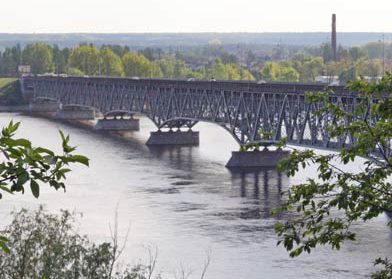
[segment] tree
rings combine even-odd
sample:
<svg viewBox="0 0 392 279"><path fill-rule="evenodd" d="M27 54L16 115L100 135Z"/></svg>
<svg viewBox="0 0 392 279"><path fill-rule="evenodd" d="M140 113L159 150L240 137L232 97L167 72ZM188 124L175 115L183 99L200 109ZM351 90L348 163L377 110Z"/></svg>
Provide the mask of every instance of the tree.
<svg viewBox="0 0 392 279"><path fill-rule="evenodd" d="M211 68L207 69L207 78L213 78L219 80L228 80L229 78L228 73L226 67L222 62L221 59L217 58L215 61L215 62Z"/></svg>
<svg viewBox="0 0 392 279"><path fill-rule="evenodd" d="M101 64L100 68L101 70L101 74L107 76L120 76L124 75L124 71L122 62L119 56L116 55L110 48L106 46L101 51Z"/></svg>
<svg viewBox="0 0 392 279"><path fill-rule="evenodd" d="M52 53L49 47L42 43L35 43L27 46L23 51L22 58L23 56L23 64L31 66L31 72L34 74L41 74L51 72L53 71L53 58Z"/></svg>
<svg viewBox="0 0 392 279"><path fill-rule="evenodd" d="M273 62L267 62L260 71L260 73L264 81L275 81L277 80L278 64Z"/></svg>
<svg viewBox="0 0 392 279"><path fill-rule="evenodd" d="M12 253L0 255L1 279L50 278L79 279L83 278L96 279L133 279L162 278L158 275L153 278L154 267L139 263L133 266L116 263L124 247L118 243L117 234L117 227L113 227L112 243L107 242L96 244L92 242L85 236L79 235L75 226L77 214L64 210L59 215L48 213L42 206L33 212L25 209L12 213L13 218L12 222L5 230Z"/></svg>
<svg viewBox="0 0 392 279"><path fill-rule="evenodd" d="M38 198L40 194L40 184L47 184L56 189L65 189L65 185L63 181L70 170L67 166L71 163L81 163L88 166L89 163L86 157L79 155L73 155L72 153L76 148L68 145L70 140L69 136L65 137L61 131L63 155L56 155L53 151L40 147L33 147L29 140L21 138L15 140L15 134L20 124L11 122L7 127L3 128L0 138L0 148L5 160L0 163L0 200L4 193L13 194L18 192L25 193L25 188L29 187L34 197ZM5 252L9 252L7 245L7 239L0 235L0 246Z"/></svg>
<svg viewBox="0 0 392 279"><path fill-rule="evenodd" d="M352 60L356 61L362 58L363 58L367 57L367 53L366 49L365 49L358 47L353 47L349 49L349 53L351 57Z"/></svg>
<svg viewBox="0 0 392 279"><path fill-rule="evenodd" d="M58 46L56 45L54 45L51 50L53 55L54 71L55 73L60 74L65 73L66 71L67 62L69 55L69 53L67 56L67 52L63 50L60 50Z"/></svg>
<svg viewBox="0 0 392 279"><path fill-rule="evenodd" d="M67 75L74 76L83 76L86 74L84 73L80 70L76 68L69 67L66 72Z"/></svg>
<svg viewBox="0 0 392 279"><path fill-rule="evenodd" d="M152 63L141 54L135 52L131 52L125 54L122 59L125 73L126 76L151 77L152 75Z"/></svg>
<svg viewBox="0 0 392 279"><path fill-rule="evenodd" d="M82 45L72 50L68 62L68 67L75 68L81 71L87 75L95 75L99 74L100 66L100 51L95 47L86 45Z"/></svg>
<svg viewBox="0 0 392 279"><path fill-rule="evenodd" d="M284 62L280 63L272 62L267 62L261 70L260 73L263 79L263 80L268 81L291 82L298 82L299 80L299 73L289 64L291 63Z"/></svg>
<svg viewBox="0 0 392 279"><path fill-rule="evenodd" d="M163 74L163 77L166 78L174 78L175 76L174 71L176 60L173 58L169 57L165 57L156 61L157 64L160 68Z"/></svg>
<svg viewBox="0 0 392 279"><path fill-rule="evenodd" d="M241 78L241 76L236 66L234 65L226 65L226 67L228 75L228 79L231 80L240 80Z"/></svg>
<svg viewBox="0 0 392 279"><path fill-rule="evenodd" d="M320 57L315 57L317 58L312 58L311 60L304 63L304 74L306 78L305 79L306 81L311 82L315 81L315 77L321 74L324 64L323 59Z"/></svg>
<svg viewBox="0 0 392 279"><path fill-rule="evenodd" d="M304 252L310 253L314 248L320 245L329 245L334 249L339 249L344 241L354 241L357 237L351 226L358 222L364 222L392 209L392 184L390 180L392 173L392 151L391 147L392 129L392 77L389 73L380 81L371 85L364 81L357 81L350 83L350 89L359 94L358 102L355 109L346 111L341 104L333 104L329 102L330 98L326 92L307 94L307 101L316 106L324 104L318 112L319 116L327 112L333 115L334 120L327 130L333 138L345 137L352 134L356 144L351 147L343 147L338 154L319 155L312 150L294 150L290 157L281 161L279 168L290 176L294 175L301 169L313 164L318 166L318 179L310 178L298 185L292 186L286 194L286 200L282 206L275 211L296 209L297 215L284 223L278 223L275 228L280 239L278 243L283 245L290 252L290 256L295 257ZM392 278L392 263L387 260L378 259L375 264L383 264L386 269L373 275L373 278L381 279ZM362 168L355 171L348 171L340 165L348 165L359 157L366 158ZM387 225L392 227L392 220Z"/></svg>
<svg viewBox="0 0 392 279"><path fill-rule="evenodd" d="M17 73L17 69L18 63L14 56L13 55L12 49L8 48L6 48L2 54L0 66L0 73L6 75L15 74Z"/></svg>
<svg viewBox="0 0 392 279"><path fill-rule="evenodd" d="M354 66L351 67L342 71L339 76L339 81L343 83L345 83L351 80L357 80L358 75L357 72L357 68Z"/></svg>

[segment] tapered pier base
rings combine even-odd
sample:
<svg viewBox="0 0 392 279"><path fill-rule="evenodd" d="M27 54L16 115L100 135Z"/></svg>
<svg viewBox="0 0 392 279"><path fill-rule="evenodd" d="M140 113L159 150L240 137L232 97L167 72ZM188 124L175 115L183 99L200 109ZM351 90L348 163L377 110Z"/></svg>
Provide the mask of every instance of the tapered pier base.
<svg viewBox="0 0 392 279"><path fill-rule="evenodd" d="M83 110L71 110L61 109L63 110L59 110L54 117L55 119L64 120L93 120L95 119L95 115L94 110Z"/></svg>
<svg viewBox="0 0 392 279"><path fill-rule="evenodd" d="M226 165L227 168L244 168L251 167L249 168L262 167L277 167L280 160L289 156L290 152L289 151L279 150L269 151L271 150L264 150L262 151L236 151L232 152L232 155L229 161Z"/></svg>
<svg viewBox="0 0 392 279"><path fill-rule="evenodd" d="M94 128L94 130L103 131L139 131L140 128L139 123L139 119L99 119L97 123Z"/></svg>
<svg viewBox="0 0 392 279"><path fill-rule="evenodd" d="M43 103L35 103L33 102L29 104L29 112L34 114L35 113L49 113L54 114L59 110L61 109L61 105L58 103L53 102Z"/></svg>
<svg viewBox="0 0 392 279"><path fill-rule="evenodd" d="M179 131L160 131L152 132L150 133L150 137L146 143L146 145L152 146L157 145L199 145L199 132L190 130L188 131L183 131L177 130Z"/></svg>

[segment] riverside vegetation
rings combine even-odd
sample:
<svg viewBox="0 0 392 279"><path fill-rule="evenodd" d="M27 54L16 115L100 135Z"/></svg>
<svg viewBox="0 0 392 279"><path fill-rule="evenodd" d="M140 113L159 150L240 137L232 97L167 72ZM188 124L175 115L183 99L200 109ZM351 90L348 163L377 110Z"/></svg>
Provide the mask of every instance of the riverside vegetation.
<svg viewBox="0 0 392 279"><path fill-rule="evenodd" d="M27 105L28 103L23 97L20 83L14 78L0 78L0 105L7 106L14 106Z"/></svg>
<svg viewBox="0 0 392 279"><path fill-rule="evenodd" d="M365 76L374 80L383 75L386 70L392 70L392 43L372 42L362 46L346 47L338 46L336 61L333 60L333 52L330 44L324 44L317 46L291 46L282 44L266 46L239 45L235 48L231 45L224 45L217 39L211 41L208 45L182 49L152 47L135 49L131 50L131 47L120 45L97 45L82 43L78 47L72 48L40 43L29 44L23 48L17 45L0 50L0 75L17 75L17 65L30 65L33 74L40 74L49 73L75 75L132 76L151 78L161 78L209 80L213 78L219 80L256 80L286 82L314 82L317 76L338 76L342 83L355 79L359 76Z"/></svg>
<svg viewBox="0 0 392 279"><path fill-rule="evenodd" d="M297 217L291 218L285 222L278 223L275 228L280 239L278 244L282 245L289 251L291 257L296 257L305 252L309 253L318 246L327 245L338 250L345 241L356 241L356 233L353 224L370 220L392 210L392 184L390 178L392 174L392 156L391 152L392 126L392 76L389 72L383 79L375 83L360 81L350 83L350 88L355 92L359 92L360 100L352 111L343 110L343 104L330 104L329 99L329 94L325 92L309 93L307 97L310 104L320 108L317 117L321 118L324 112L330 112L335 118L327 129L333 138L344 138L348 135L353 135L355 142L355 146L342 148L339 152L326 155L320 155L310 149L302 151L294 150L290 157L281 161L279 168L290 176L294 176L301 168L305 169L312 164L318 166L317 178L310 178L300 184L291 186L286 194L286 201L275 212L282 210L292 210L297 212ZM371 275L373 279L392 279L392 262L387 258L380 258L375 260L375 265L381 265L385 268ZM365 159L362 169L355 171L347 171L344 167L360 157ZM392 220L385 225L392 227Z"/></svg>

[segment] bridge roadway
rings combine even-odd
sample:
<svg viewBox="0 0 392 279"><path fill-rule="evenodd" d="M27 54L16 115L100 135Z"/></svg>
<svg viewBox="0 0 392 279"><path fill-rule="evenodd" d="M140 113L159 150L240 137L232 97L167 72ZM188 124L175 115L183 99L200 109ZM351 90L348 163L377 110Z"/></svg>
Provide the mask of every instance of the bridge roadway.
<svg viewBox="0 0 392 279"><path fill-rule="evenodd" d="M326 128L329 124L340 125L345 123L335 123L334 117L328 114L320 115L315 114L322 104L311 104L305 100L305 91L322 91L326 89L324 85L293 83L266 83L222 81L197 81L95 77L84 77L30 76L21 79L23 89L26 95L29 91L33 102L50 101L61 103L63 108L69 107L92 108L99 111L105 116L127 113L131 115L140 114L144 115L153 121L159 131L167 129L193 128L199 121L214 123L230 133L240 146L258 142L264 145L287 137L288 143L316 148L337 149L353 145L355 140L351 134L338 138L331 138ZM330 102L339 104L351 112L355 107L358 100L357 94L341 86L333 86ZM270 154L263 159L255 159L255 152L250 159L244 159L244 163L237 163L244 165L269 165L265 161L271 160ZM269 141L263 142L259 131L272 132L273 136ZM288 153L283 153L275 157L285 157ZM256 163L245 163L250 160L261 161ZM271 164L276 164L276 159Z"/></svg>

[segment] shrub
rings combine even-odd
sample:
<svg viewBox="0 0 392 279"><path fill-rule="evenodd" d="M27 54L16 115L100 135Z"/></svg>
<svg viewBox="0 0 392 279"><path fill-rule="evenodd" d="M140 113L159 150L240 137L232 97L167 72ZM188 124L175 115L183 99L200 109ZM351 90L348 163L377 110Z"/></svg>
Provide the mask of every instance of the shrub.
<svg viewBox="0 0 392 279"><path fill-rule="evenodd" d="M0 258L0 279L37 279L41 278L50 279L81 279L85 278L92 279L141 279L150 278L149 267L141 264L133 267L126 266L122 268L116 263L119 253L117 242L97 244L93 243L85 236L81 236L75 232L75 223L77 214L64 210L58 215L48 213L42 206L35 211L29 211L25 209L12 213L13 222L1 233L8 238L9 254L2 254Z"/></svg>

